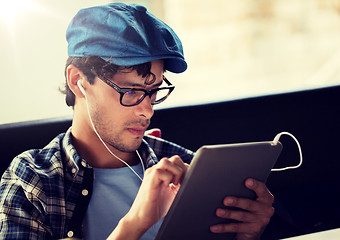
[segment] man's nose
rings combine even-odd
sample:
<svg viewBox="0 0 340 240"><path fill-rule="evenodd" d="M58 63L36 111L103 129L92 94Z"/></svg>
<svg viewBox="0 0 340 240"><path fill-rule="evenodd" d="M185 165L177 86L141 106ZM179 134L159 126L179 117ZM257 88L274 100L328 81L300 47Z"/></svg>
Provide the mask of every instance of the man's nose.
<svg viewBox="0 0 340 240"><path fill-rule="evenodd" d="M142 102L137 105L136 106L137 115L142 116L143 116L147 119L151 119L154 113L153 106L151 103L151 96L146 96L143 100Z"/></svg>

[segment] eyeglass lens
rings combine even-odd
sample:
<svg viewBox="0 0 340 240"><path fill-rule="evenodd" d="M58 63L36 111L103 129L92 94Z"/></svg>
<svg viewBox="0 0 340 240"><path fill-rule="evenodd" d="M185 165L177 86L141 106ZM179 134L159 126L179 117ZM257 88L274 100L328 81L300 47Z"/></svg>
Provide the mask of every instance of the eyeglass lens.
<svg viewBox="0 0 340 240"><path fill-rule="evenodd" d="M140 102L144 99L146 94L144 91L138 90L132 90L125 93L124 94L122 98L122 103L125 105L134 105ZM152 104L156 104L161 102L166 99L166 98L168 95L170 90L168 89L159 89L159 90L153 93L151 97L151 102Z"/></svg>

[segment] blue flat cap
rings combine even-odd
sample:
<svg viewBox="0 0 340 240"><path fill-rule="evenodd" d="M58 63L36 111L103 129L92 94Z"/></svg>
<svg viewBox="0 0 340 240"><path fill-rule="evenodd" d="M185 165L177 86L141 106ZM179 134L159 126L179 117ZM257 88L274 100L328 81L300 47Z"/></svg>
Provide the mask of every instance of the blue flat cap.
<svg viewBox="0 0 340 240"><path fill-rule="evenodd" d="M133 4L129 5L121 3L111 3L111 4L82 9L78 12L72 20L67 29L66 36L68 43L68 55L74 57L79 57L98 56L110 62L119 66L132 66L160 59L164 60L165 69L171 72L178 73L184 72L187 67L183 53L183 48L180 40L174 31L165 23L147 11L147 9L143 6Z"/></svg>

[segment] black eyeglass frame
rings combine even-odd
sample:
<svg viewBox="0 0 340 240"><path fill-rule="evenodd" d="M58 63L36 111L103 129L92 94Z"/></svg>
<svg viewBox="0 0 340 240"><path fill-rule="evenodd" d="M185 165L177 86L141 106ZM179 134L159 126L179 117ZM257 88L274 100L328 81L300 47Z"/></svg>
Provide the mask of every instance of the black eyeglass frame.
<svg viewBox="0 0 340 240"><path fill-rule="evenodd" d="M166 99L167 99L170 94L174 90L175 86L171 84L169 80L163 75L163 78L164 82L169 86L157 88L156 89L148 90L140 88L121 88L117 85L111 81L104 77L99 77L99 79L100 79L111 87L115 90L120 94L120 103L122 106L129 107L135 106L139 104L144 100L147 95L151 98L152 95L158 91L166 89L170 90L169 91L167 95L151 104L154 105L161 103ZM131 105L123 104L123 98L124 94L130 91L135 91L133 90L139 91L143 91L144 93L142 97L134 104Z"/></svg>

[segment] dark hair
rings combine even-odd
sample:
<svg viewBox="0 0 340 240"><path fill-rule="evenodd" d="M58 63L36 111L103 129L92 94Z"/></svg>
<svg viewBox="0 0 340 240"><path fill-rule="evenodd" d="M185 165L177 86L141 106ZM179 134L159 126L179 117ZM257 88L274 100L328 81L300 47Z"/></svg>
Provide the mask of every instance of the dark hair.
<svg viewBox="0 0 340 240"><path fill-rule="evenodd" d="M102 58L95 56L88 57L68 57L65 68L65 77L66 81L63 89L59 89L62 93L66 95L66 104L73 107L75 103L75 96L68 86L67 81L67 67L72 64L76 66L79 70L83 72L87 79L90 84L93 84L96 76L100 78L106 78L110 79L118 72L123 70L127 70L132 71L136 70L138 75L142 75L143 78L147 78L145 84L151 84L155 81L155 77L153 73L151 73L151 63L149 62L137 65L124 67L116 65L102 59ZM151 81L149 80L151 76Z"/></svg>

